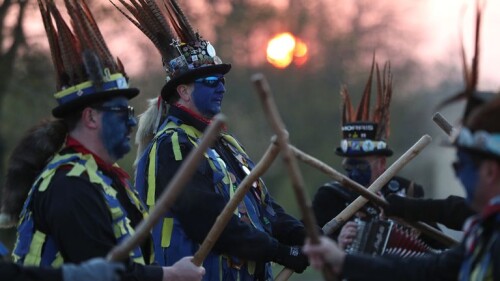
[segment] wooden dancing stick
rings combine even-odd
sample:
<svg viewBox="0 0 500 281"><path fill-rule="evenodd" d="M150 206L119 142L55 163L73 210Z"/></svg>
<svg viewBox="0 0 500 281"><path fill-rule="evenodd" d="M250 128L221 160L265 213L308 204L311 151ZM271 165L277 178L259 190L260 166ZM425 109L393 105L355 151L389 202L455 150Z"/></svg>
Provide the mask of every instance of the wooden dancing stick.
<svg viewBox="0 0 500 281"><path fill-rule="evenodd" d="M292 182L292 186L294 190L297 201L303 216L303 221L306 229L307 235L310 239L312 244L318 244L320 236L315 218L312 211L310 199L308 197L304 187L304 182L295 157L288 143L288 134L286 131L285 126L275 103L269 86L265 78L262 74L256 74L252 76L252 80L256 88L264 110L270 124L277 136L277 140L279 144L282 155ZM326 280L337 280L337 279L330 265L326 264L323 269L323 275Z"/></svg>
<svg viewBox="0 0 500 281"><path fill-rule="evenodd" d="M447 135L451 135L454 129L453 125L446 120L445 117L438 112L434 114L432 119Z"/></svg>
<svg viewBox="0 0 500 281"><path fill-rule="evenodd" d="M131 251L135 248L149 235L151 230L154 226L164 215L173 204L180 193L196 170L198 165L206 151L214 142L225 122L225 116L221 114L217 114L213 119L211 123L205 131L204 135L199 144L187 157L180 167L178 171L166 187L156 202L155 206L150 209L149 215L146 219L142 220L136 228L135 233L120 244L115 246L107 255L107 260L112 261L118 261L126 259Z"/></svg>
<svg viewBox="0 0 500 281"><path fill-rule="evenodd" d="M354 181L337 171L321 161L303 152L294 146L290 145L290 146L298 159L313 167L318 169L335 180L339 182L342 186L346 187L368 199L372 202L381 207L387 207L389 204L385 198L381 197ZM410 226L417 229L435 239L449 246L455 245L457 241L432 227L424 223L418 222L408 222L404 221L399 218L392 218L400 224ZM383 187L387 182L380 182ZM328 233L327 229L324 228L324 233Z"/></svg>
<svg viewBox="0 0 500 281"><path fill-rule="evenodd" d="M384 185L391 179L410 161L419 154L421 150L427 146L431 141L431 136L425 135L398 159L366 189L370 192L375 193L381 190ZM324 234L330 234L336 231L347 220L351 217L369 201L367 199L360 196L355 200L333 219L323 226Z"/></svg>
<svg viewBox="0 0 500 281"><path fill-rule="evenodd" d="M201 266L204 260L211 250L224 229L232 217L234 212L252 186L253 183L258 180L261 175L268 169L279 153L279 148L272 142L261 159L252 170L242 181L237 188L236 191L217 218L215 222L197 252L195 253L192 261L196 266Z"/></svg>
<svg viewBox="0 0 500 281"><path fill-rule="evenodd" d="M388 202L386 200L371 192L365 187L347 177L341 173L331 167L325 163L309 155L292 145L289 145L297 158L307 164L319 170L329 176L333 179L337 181L344 187L346 187L359 194L380 206L387 206ZM382 187L388 182L381 182Z"/></svg>

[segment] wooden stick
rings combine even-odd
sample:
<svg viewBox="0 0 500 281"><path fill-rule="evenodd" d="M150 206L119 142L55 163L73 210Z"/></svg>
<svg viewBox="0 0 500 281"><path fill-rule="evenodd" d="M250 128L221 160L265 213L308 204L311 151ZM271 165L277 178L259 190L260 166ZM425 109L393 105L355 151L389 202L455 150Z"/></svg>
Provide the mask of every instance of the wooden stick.
<svg viewBox="0 0 500 281"><path fill-rule="evenodd" d="M427 146L431 141L431 136L425 135L398 159L380 176L367 188L369 192L376 193L406 165L410 161L419 154L421 150ZM356 199L339 214L333 219L323 226L326 234L330 234L339 229L341 225L342 225L369 201L361 196Z"/></svg>
<svg viewBox="0 0 500 281"><path fill-rule="evenodd" d="M380 206L386 206L389 204L386 200L371 192L365 187L347 177L341 173L337 171L325 163L307 154L294 146L290 145L295 155L298 159L311 166L319 170L329 176L333 179L339 182L341 186L346 187L359 194ZM384 185L387 183L383 183Z"/></svg>
<svg viewBox="0 0 500 281"><path fill-rule="evenodd" d="M187 157L180 167L178 171L164 190L161 195L157 200L155 206L150 209L149 216L137 226L134 234L129 237L122 243L114 247L107 256L107 260L112 261L119 261L124 260L129 257L129 253L135 248L149 235L151 230L164 215L173 204L180 193L196 170L199 163L203 158L206 151L214 142L224 124L225 118L222 114L218 114L213 119L210 125L208 126L200 143Z"/></svg>
<svg viewBox="0 0 500 281"><path fill-rule="evenodd" d="M252 186L253 183L258 180L261 175L268 169L279 153L279 149L275 144L271 143L264 155L251 171L242 181L237 188L233 196L226 205L217 219L198 250L195 254L192 261L196 266L201 266L204 260L211 250L224 229L232 217L234 212Z"/></svg>
<svg viewBox="0 0 500 281"><path fill-rule="evenodd" d="M412 159L426 146L430 143L432 137L425 135L404 154L389 167L386 171L373 182L367 190L368 192L373 193L378 191L391 179L397 174L402 167ZM369 201L367 199L361 196L355 200L334 218L323 226L323 232L327 235L336 231L345 221L351 217L362 207ZM317 165L320 170L325 172L329 175L339 176L340 173L330 173L332 169L323 163L320 163L299 150L294 147L294 151L299 159L303 160L310 165ZM288 269L284 269L276 276L275 281L286 281L293 273ZM355 186L360 184L353 181L347 181L343 181L350 185ZM376 198L374 202L383 202ZM362 185L361 187L366 190ZM371 194L369 197L373 197Z"/></svg>
<svg viewBox="0 0 500 281"><path fill-rule="evenodd" d="M381 197L354 181L353 181L321 161L307 154L295 147L291 145L291 147L297 158L307 164L319 170L339 182L344 187L346 187L368 199L372 202L381 207L387 207L389 204L385 198ZM448 246L452 246L457 244L457 241L432 227L424 223L418 222L407 222L397 218L392 218L400 224L409 226L417 229L424 233Z"/></svg>
<svg viewBox="0 0 500 281"><path fill-rule="evenodd" d="M288 143L288 134L273 98L269 85L262 74L257 74L252 77L252 80L257 90L266 115L271 126L276 134L279 145L282 152L283 161L285 162L288 172L291 178L292 184L299 207L303 216L303 220L307 234L313 244L318 244L320 235L314 215L311 206L311 202L305 191L304 182L295 157ZM323 269L323 275L326 280L337 280L332 270L331 266L326 265Z"/></svg>
<svg viewBox="0 0 500 281"><path fill-rule="evenodd" d="M451 135L454 129L453 125L446 120L445 117L438 112L436 113L435 113L432 119L447 135Z"/></svg>

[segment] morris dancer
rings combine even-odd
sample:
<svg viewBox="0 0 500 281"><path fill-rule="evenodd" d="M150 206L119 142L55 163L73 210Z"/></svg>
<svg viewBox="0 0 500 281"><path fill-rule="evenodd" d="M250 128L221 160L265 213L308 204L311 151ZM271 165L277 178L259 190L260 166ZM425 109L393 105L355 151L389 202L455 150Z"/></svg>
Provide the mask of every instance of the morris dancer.
<svg viewBox="0 0 500 281"><path fill-rule="evenodd" d="M16 150L25 157L14 158L22 162L11 163L11 169L21 169L17 164L25 165L26 171L38 166L43 167L34 182L21 212L13 258L17 263L29 266L58 267L65 263L78 263L94 257L104 257L113 246L132 234L134 226L146 215L144 207L128 181L129 176L115 162L130 151L130 130L137 124L132 107L128 105L128 100L138 95L140 90L128 87L128 80L122 64L111 55L93 17L84 1L65 1L73 26L73 31L68 27L53 1L38 1L49 40L53 60L57 75L57 91L55 95L58 105L51 113L58 119L49 123L25 138L34 142ZM145 243L142 248L136 248L130 255L128 268L122 280L201 280L204 270L193 265L188 256L172 267L146 266L151 260L151 243ZM32 166L29 157L37 157L41 151L48 156Z"/></svg>
<svg viewBox="0 0 500 281"><path fill-rule="evenodd" d="M140 1L124 1L136 3L127 7L144 33L150 38L161 53L167 75L167 81L158 98L141 118L137 136L139 140L145 139L140 146L146 149L140 153L137 169L136 185L141 196L149 206L153 206L163 187L171 180L186 156L198 142L212 117L220 112L225 90L225 75L232 65L222 63L213 46L194 31L176 1L165 1L168 12L167 20L152 0L147 6ZM299 250L305 239L305 231L302 223L286 213L270 196L263 181L259 179L250 190L204 262L206 270L205 280L272 280L271 261L276 262L301 273L308 265L306 257ZM163 265L171 265L183 256L195 253L209 231L215 220L235 191L240 182L252 169L254 165L242 146L233 136L224 132L209 151L192 179L179 198L171 212L167 213L162 223L158 224L153 233L157 261ZM169 28L168 21L175 29ZM154 134L152 140L147 139Z"/></svg>
<svg viewBox="0 0 500 281"><path fill-rule="evenodd" d="M343 99L342 134L343 138L339 147L335 151L337 155L344 157L342 164L349 178L366 187L375 181L386 169L386 158L393 154L392 150L388 147L387 142L389 136L390 104L392 93L392 76L389 63L385 65L382 74L383 81L380 80L380 73L374 57L370 75L356 113L352 105L349 93L346 87L342 87L341 94ZM338 181L331 181L320 187L314 197L313 208L318 222L321 227L337 215L359 195L342 186ZM421 186L401 177L394 177L381 191L382 195L396 194L400 196L422 197L424 192ZM358 232L356 222L350 220L341 229L332 234L332 238L338 241L340 248L345 249L351 245ZM369 203L358 213L357 217L366 221L379 218L381 212L379 208ZM377 103L371 115L370 111L370 104L372 81L374 71L376 72L377 82Z"/></svg>

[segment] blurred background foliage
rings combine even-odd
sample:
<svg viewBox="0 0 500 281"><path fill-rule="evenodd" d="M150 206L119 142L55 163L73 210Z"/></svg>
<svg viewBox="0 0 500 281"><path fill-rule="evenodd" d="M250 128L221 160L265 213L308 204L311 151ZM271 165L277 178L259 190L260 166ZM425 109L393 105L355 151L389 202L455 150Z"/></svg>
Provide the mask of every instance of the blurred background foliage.
<svg viewBox="0 0 500 281"><path fill-rule="evenodd" d="M346 83L356 105L368 78L373 52L381 66L390 58L394 75L390 146L395 150L395 159L426 133L438 139L445 135L430 121L436 104L462 87L460 72L451 65L433 65L432 73L439 73L430 80L428 67L424 67L416 53L422 34L404 22L409 10L418 9L418 1L398 1L399 5L393 5L394 1L357 0L353 1L319 0L315 1L213 0L178 0L201 35L213 42L220 57L226 62L230 62L234 65L228 76L227 91L222 110L228 117L228 129L241 141L256 163L267 147L272 134L250 80L251 74L263 72L269 81L293 144L304 151L339 169L340 159L333 154L340 141L340 84ZM0 182L3 183L8 156L26 130L44 118L50 118L50 109L56 105L52 96L55 90L54 74L36 2L32 0L3 0L0 9L1 50L0 59ZM118 53L128 72L133 86L141 89L142 95L131 102L139 113L146 108L146 99L155 98L164 82L164 75L159 54L138 30L117 12L108 1L88 0L113 54ZM308 61L301 66L291 65L284 69L276 69L266 62L266 43L274 34L285 31L292 32L308 45ZM444 152L435 143L404 170L402 174L414 179L425 187L428 197L457 192L458 188L436 187L440 184L437 174L441 173L437 167ZM300 216L282 160L277 160L264 177L271 194L292 214ZM301 165L308 193L312 197L317 187L330 179L312 168ZM12 249L14 230L0 230L0 239ZM135 150L119 163L131 173ZM445 111L452 120L457 120L460 110L459 105Z"/></svg>

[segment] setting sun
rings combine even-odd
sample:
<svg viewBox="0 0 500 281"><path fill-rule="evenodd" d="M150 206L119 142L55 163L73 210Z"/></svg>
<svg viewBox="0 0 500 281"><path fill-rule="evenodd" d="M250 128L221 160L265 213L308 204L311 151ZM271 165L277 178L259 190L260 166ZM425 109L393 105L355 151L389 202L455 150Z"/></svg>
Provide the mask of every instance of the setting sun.
<svg viewBox="0 0 500 281"><path fill-rule="evenodd" d="M307 60L307 48L306 44L299 39L295 37L289 32L285 32L277 35L272 38L268 43L267 48L267 61L277 68L285 68L293 62L299 66L304 64Z"/></svg>

